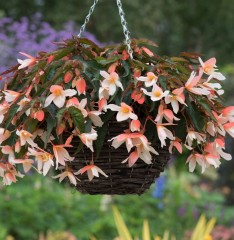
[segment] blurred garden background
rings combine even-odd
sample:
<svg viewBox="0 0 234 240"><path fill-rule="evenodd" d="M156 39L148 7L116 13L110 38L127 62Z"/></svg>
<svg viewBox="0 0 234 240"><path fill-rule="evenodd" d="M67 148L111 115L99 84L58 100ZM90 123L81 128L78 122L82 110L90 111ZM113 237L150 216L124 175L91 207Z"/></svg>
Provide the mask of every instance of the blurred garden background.
<svg viewBox="0 0 234 240"><path fill-rule="evenodd" d="M118 234L116 229L111 206L116 205L120 211L132 235L141 237L142 224L144 219L148 219L152 234L162 236L167 229L177 239L188 239L189 234L195 226L202 213L208 218L215 217L217 222L212 234L214 240L229 240L234 239L234 161L225 162L218 171L210 170L203 175L198 171L192 174L188 173L188 167L182 157L173 160L165 172L145 195L140 196L92 196L82 195L74 191L65 184L61 184L48 178L43 179L35 173L24 178L21 182L8 187L0 186L0 240L8 239L25 240L53 240L98 239L105 240L114 239ZM159 44L158 53L173 56L186 51L202 53L203 60L215 56L220 70L228 77L224 83L227 104L234 105L234 99L234 6L233 0L215 0L211 1L197 0L147 0L123 0L123 5L131 34L135 38L148 38ZM77 34L91 5L94 0L68 0L64 1L48 0L8 0L0 2L0 72L17 63L18 51L26 52L34 56L39 51L48 51L56 49L52 42L61 41ZM124 38L115 1L105 0L100 0L84 35L99 44L117 42L121 42ZM227 139L227 149L234 156L233 140Z"/></svg>

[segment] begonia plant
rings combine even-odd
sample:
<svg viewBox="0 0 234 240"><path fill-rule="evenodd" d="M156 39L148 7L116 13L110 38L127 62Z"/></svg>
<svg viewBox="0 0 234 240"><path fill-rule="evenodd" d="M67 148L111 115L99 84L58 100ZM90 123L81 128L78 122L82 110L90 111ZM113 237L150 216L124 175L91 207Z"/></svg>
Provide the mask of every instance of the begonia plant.
<svg viewBox="0 0 234 240"><path fill-rule="evenodd" d="M58 169L62 172L56 176L61 181L65 178L69 179L72 184L76 185L80 174L87 173L89 180L100 175L108 176L99 166L95 164L95 160L102 148L106 135L109 120L114 119L117 125L126 122L129 127L110 140L114 149L125 143L129 156L125 159L120 159L120 164L127 164L132 168L137 161L143 161L147 164L151 164L152 156L159 154L151 143L159 141L161 148L168 149L169 153L183 154L183 151L190 152L185 162L192 173L198 164L203 172L210 166L217 168L221 163L221 159L231 160L231 155L225 152L225 143L224 138L227 133L234 137L234 106L228 107L223 106L222 96L223 92L221 82L226 78L217 70L215 57L205 61L196 53L182 53L177 57L162 57L157 54L156 44L150 41L141 39L132 39L131 46L134 58L130 58L124 44L100 47L88 39L74 37L63 42L57 43L58 49L52 52L40 52L35 58L23 52L24 60L18 59L19 64L0 75L5 82L4 88L0 93L0 143L1 147L0 174L5 185L9 185L25 175L32 169L43 175L47 175L50 169ZM68 165L73 161L77 154L70 154L68 149L75 148L77 153L85 148L93 153L90 164L76 171L72 170ZM74 138L79 144L74 145Z"/></svg>

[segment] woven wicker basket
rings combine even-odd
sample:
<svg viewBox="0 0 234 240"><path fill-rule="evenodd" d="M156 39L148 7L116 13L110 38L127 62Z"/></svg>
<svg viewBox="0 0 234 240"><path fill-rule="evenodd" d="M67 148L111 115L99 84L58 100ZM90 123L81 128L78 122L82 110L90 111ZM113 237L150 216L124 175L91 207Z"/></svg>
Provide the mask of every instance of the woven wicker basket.
<svg viewBox="0 0 234 240"><path fill-rule="evenodd" d="M145 164L142 160L138 160L130 169L127 164L120 163L129 156L125 144L121 145L117 150L113 148L108 140L122 133L126 128L126 124L113 121L108 121L108 132L102 149L98 158L94 161L95 165L101 168L108 176L108 178L101 175L99 178L95 178L91 181L88 180L87 174L79 175L80 182L79 180L76 187L79 192L93 195L100 194L118 195L133 194L141 195L149 188L151 184L155 182L155 179L159 177L160 173L164 171L164 168L169 159L170 155L166 150L161 149L159 143L151 145L158 151L159 155L153 155L152 165ZM90 163L92 156L91 151L85 148L76 155L74 160L69 164L72 169L76 171ZM71 148L69 152L72 156L76 150L75 148Z"/></svg>

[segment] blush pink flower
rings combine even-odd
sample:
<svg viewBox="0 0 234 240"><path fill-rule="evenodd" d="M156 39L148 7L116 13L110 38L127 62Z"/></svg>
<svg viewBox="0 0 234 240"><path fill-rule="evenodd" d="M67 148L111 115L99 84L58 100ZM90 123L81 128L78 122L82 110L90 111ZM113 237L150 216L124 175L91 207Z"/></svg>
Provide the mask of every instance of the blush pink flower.
<svg viewBox="0 0 234 240"><path fill-rule="evenodd" d="M169 149L169 153L173 154L172 153L173 148L176 148L179 153L182 154L183 148L182 149L182 144L177 140L172 140L170 143Z"/></svg>
<svg viewBox="0 0 234 240"><path fill-rule="evenodd" d="M129 167L132 167L136 162L139 158L139 152L138 154L137 150L134 151L130 154L128 158L127 158L123 161L121 162L123 163L128 162ZM151 164L151 161L150 162Z"/></svg>
<svg viewBox="0 0 234 240"><path fill-rule="evenodd" d="M229 122L231 123L227 123L223 125L223 127L228 134L229 132L229 136L230 134L234 139L234 122Z"/></svg>
<svg viewBox="0 0 234 240"><path fill-rule="evenodd" d="M1 150L3 154L8 155L8 162L11 164L13 164L14 159L15 161L15 156L14 151L12 147L8 145L4 145L6 146L2 146L2 150Z"/></svg>
<svg viewBox="0 0 234 240"><path fill-rule="evenodd" d="M21 177L21 178L25 175L23 175L19 172L17 172L17 171L13 165L9 163L4 164L0 163L0 175L3 179L3 184L6 185L11 185L11 184L16 182L17 181L16 177Z"/></svg>
<svg viewBox="0 0 234 240"><path fill-rule="evenodd" d="M79 103L79 101L76 97L72 97L74 98L71 98L68 100L66 104L66 108L73 107L74 107L80 110L83 116L86 117L88 116L88 114L85 108L87 104L87 99L82 99Z"/></svg>
<svg viewBox="0 0 234 240"><path fill-rule="evenodd" d="M204 150L205 152L215 155L219 157L219 156L228 161L232 159L232 158L231 154L229 154L223 151L224 148L225 150L225 144L224 139L218 138L216 138L214 142L208 143L205 145Z"/></svg>
<svg viewBox="0 0 234 240"><path fill-rule="evenodd" d="M0 125L2 123L4 119L4 115L7 113L10 106L11 105L6 102L2 102L4 103L0 104Z"/></svg>
<svg viewBox="0 0 234 240"><path fill-rule="evenodd" d="M33 65L36 63L36 58L35 58L30 55L23 52L21 52L19 53L27 57L28 57L28 58L24 60L18 59L17 60L20 65L18 68L18 69L22 69Z"/></svg>
<svg viewBox="0 0 234 240"><path fill-rule="evenodd" d="M150 96L151 100L154 101L158 101L165 97L169 94L169 91L167 90L163 92L163 90L156 84L154 84L153 87L152 92L148 92L147 90L143 88L141 89L144 93L146 95Z"/></svg>
<svg viewBox="0 0 234 240"><path fill-rule="evenodd" d="M201 79L201 73L200 71L198 76L196 76L196 72L193 71L190 76L188 80L185 85L185 88L189 91L197 95L209 95L210 93L210 91L204 88L198 87L197 86L199 82Z"/></svg>
<svg viewBox="0 0 234 240"><path fill-rule="evenodd" d="M110 92L109 87L104 86L101 85L100 89L99 87L99 99L103 99L103 98L108 100L110 96Z"/></svg>
<svg viewBox="0 0 234 240"><path fill-rule="evenodd" d="M135 120L137 120L137 115L133 113L133 108L126 104L127 103L122 102L120 105L122 106L118 106L114 104L110 104L106 106L106 109L109 109L113 111L117 111L118 112L116 118L118 122L124 121L130 118L130 119Z"/></svg>
<svg viewBox="0 0 234 240"><path fill-rule="evenodd" d="M134 147L136 147L136 151L140 159L141 159L147 164L151 164L152 162L152 157L151 153L158 155L158 153L151 145L148 141L148 139L142 134L143 135L138 138L133 138L132 141Z"/></svg>
<svg viewBox="0 0 234 240"><path fill-rule="evenodd" d="M206 165L205 159L203 155L196 153L192 153L187 159L186 163L190 164L189 165L189 171L192 172L195 170L197 162L202 168L202 173L204 172L207 166Z"/></svg>
<svg viewBox="0 0 234 240"><path fill-rule="evenodd" d="M218 168L220 165L221 164L220 160L220 156L218 155L213 154L209 153L208 153L204 155L204 158L206 162L207 166L211 165L215 167L216 168ZM204 172L203 170L202 174Z"/></svg>
<svg viewBox="0 0 234 240"><path fill-rule="evenodd" d="M121 162L123 163L128 162L129 167L131 167L135 164L138 159L142 159L146 164L152 164L152 157L151 153L158 155L158 154L148 141L146 137L142 134L137 133L133 134L129 134L128 138L132 139L131 140L131 142L129 146L127 146L128 150L129 152L133 146L136 149L129 155L130 156ZM127 145L127 141L126 144Z"/></svg>
<svg viewBox="0 0 234 240"><path fill-rule="evenodd" d="M24 146L27 142L30 146L35 147L37 146L36 142L35 144L32 138L33 138L33 135L27 131L25 130L17 130L16 133L20 138L20 145L23 146Z"/></svg>
<svg viewBox="0 0 234 240"><path fill-rule="evenodd" d="M97 132L93 129L92 130L90 133L83 133L79 135L80 138L83 144L84 144L93 152L94 152L93 145L93 141L97 140L98 134L97 136Z"/></svg>
<svg viewBox="0 0 234 240"><path fill-rule="evenodd" d="M11 103L12 102L20 96L20 94L21 93L10 90L7 90L3 91L3 92L5 96L5 100L7 103Z"/></svg>
<svg viewBox="0 0 234 240"><path fill-rule="evenodd" d="M48 173L48 172L53 165L54 167L53 156L53 155L45 151L39 150L41 151L34 150L36 149L28 148L28 152L27 155L29 156L33 156L37 162L37 168L40 173L42 169L42 172L44 176Z"/></svg>
<svg viewBox="0 0 234 240"><path fill-rule="evenodd" d="M141 124L139 120L132 120L130 124L130 128L132 132L140 131Z"/></svg>
<svg viewBox="0 0 234 240"><path fill-rule="evenodd" d="M72 87L73 87L75 86L78 93L78 95L84 94L85 96L86 92L86 83L85 79L81 78L76 79L78 78L74 79L72 83Z"/></svg>
<svg viewBox="0 0 234 240"><path fill-rule="evenodd" d="M0 128L0 144L3 144L1 143L8 139L11 135L10 131L8 130L3 129L5 128Z"/></svg>
<svg viewBox="0 0 234 240"><path fill-rule="evenodd" d="M146 87L150 87L154 85L158 80L158 76L157 76L152 72L148 72L146 77L142 76L137 78L138 81L142 81L144 82Z"/></svg>
<svg viewBox="0 0 234 240"><path fill-rule="evenodd" d="M31 159L14 159L12 162L12 163L17 164L22 164L23 168L25 173L28 173L31 169L34 163L35 162Z"/></svg>
<svg viewBox="0 0 234 240"><path fill-rule="evenodd" d="M221 111L221 113L223 118L225 118L225 121L228 122L228 121L230 122L234 122L234 106L230 106L225 108Z"/></svg>
<svg viewBox="0 0 234 240"><path fill-rule="evenodd" d="M61 182L67 177L72 184L76 186L77 184L77 180L75 176L74 175L74 174L71 169L67 168L66 169L66 170L59 174L55 176L53 176L54 179L59 178L59 182Z"/></svg>
<svg viewBox="0 0 234 240"><path fill-rule="evenodd" d="M19 104L19 107L17 111L18 112L22 110L26 104L30 102L31 100L29 98L25 97L24 98L20 100L17 104L18 106ZM27 117L30 113L30 108L26 111L26 112Z"/></svg>
<svg viewBox="0 0 234 240"><path fill-rule="evenodd" d="M214 123L215 122L209 121L208 123L207 121L206 130L210 135L214 137L216 133L217 132L216 127Z"/></svg>
<svg viewBox="0 0 234 240"><path fill-rule="evenodd" d="M103 78L104 76L104 79L101 84L104 88L108 88L109 89L109 93L112 97L113 96L117 89L117 87L121 88L122 92L123 91L123 87L122 84L119 79L119 75L115 72L110 73L110 74L105 71L100 71L100 74Z"/></svg>
<svg viewBox="0 0 234 240"><path fill-rule="evenodd" d="M216 58L212 58L208 60L205 62L204 63L200 57L199 59L199 63L200 61L202 71L206 74L209 75L208 81L209 80L211 80L209 79L215 78L219 80L224 80L226 79L224 75L219 72L217 72L216 63Z"/></svg>
<svg viewBox="0 0 234 240"><path fill-rule="evenodd" d="M165 107L164 104L160 104L159 108L158 109L158 113L155 120L158 123L162 123L163 118L165 118L169 123L173 123L173 120L177 121L181 120L179 118L175 117L173 113L170 109L164 108Z"/></svg>
<svg viewBox="0 0 234 240"><path fill-rule="evenodd" d="M193 131L194 130L189 130L186 138L186 144L188 147L188 148L192 147L193 142L195 139L197 143L200 144L203 142L205 142L205 135L201 133Z"/></svg>
<svg viewBox="0 0 234 240"><path fill-rule="evenodd" d="M92 181L94 177L99 177L99 173L104 176L107 177L108 177L101 169L93 164L89 165L88 165L82 168L77 172L75 174L79 175L80 174L84 174L86 171L88 176L89 181Z"/></svg>
<svg viewBox="0 0 234 240"><path fill-rule="evenodd" d="M100 115L103 113L99 111L88 111L88 116L91 120L94 126L101 127L102 127L103 123L104 124L100 117Z"/></svg>
<svg viewBox="0 0 234 240"><path fill-rule="evenodd" d="M31 118L36 119L40 122L44 120L45 114L43 110L32 110L30 114Z"/></svg>
<svg viewBox="0 0 234 240"><path fill-rule="evenodd" d="M56 85L52 85L50 88L50 90L51 94L46 98L44 107L48 107L53 101L54 103L58 108L62 108L63 107L65 103L66 97L71 97L77 94L77 91L73 89L71 89L63 90L62 86Z"/></svg>
<svg viewBox="0 0 234 240"><path fill-rule="evenodd" d="M107 105L107 100L104 98L103 98L99 100L98 103L98 107L99 111L105 111L105 109Z"/></svg>
<svg viewBox="0 0 234 240"><path fill-rule="evenodd" d="M137 90L139 89L135 90L134 90L131 95L131 98L135 101L133 102L138 102L139 104L143 104L145 101L145 97L142 91L143 90Z"/></svg>
<svg viewBox="0 0 234 240"><path fill-rule="evenodd" d="M158 136L161 143L161 145L162 149L165 145L166 147L166 141L165 141L168 137L170 140L174 140L174 137L171 131L165 127L165 124L158 124L160 123L156 124Z"/></svg>
<svg viewBox="0 0 234 240"><path fill-rule="evenodd" d="M187 106L187 104L185 102L185 96L183 92L184 92L184 87L182 87L177 89L176 89L172 91L172 94L167 95L165 98L165 103L167 104L171 103L172 108L174 112L175 113L177 114L179 110L179 103L184 105Z"/></svg>
<svg viewBox="0 0 234 240"><path fill-rule="evenodd" d="M114 147L116 149L120 146L125 142L126 143L126 147L129 153L133 146L132 139L133 138L137 137L136 138L141 136L143 134L137 133L132 134L130 133L124 133L119 135L115 137L114 137L108 141L112 141L112 147Z"/></svg>
<svg viewBox="0 0 234 240"><path fill-rule="evenodd" d="M53 151L56 161L56 169L57 169L59 164L65 166L65 162L68 161L73 161L74 159L74 157L71 157L68 152L65 148L66 147L72 147L71 145L67 145L63 144L64 145L53 145Z"/></svg>

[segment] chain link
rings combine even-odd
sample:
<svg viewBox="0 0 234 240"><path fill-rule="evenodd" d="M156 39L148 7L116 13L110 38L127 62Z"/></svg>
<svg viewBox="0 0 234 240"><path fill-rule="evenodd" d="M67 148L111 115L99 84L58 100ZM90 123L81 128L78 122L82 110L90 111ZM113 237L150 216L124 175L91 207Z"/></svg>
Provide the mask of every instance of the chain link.
<svg viewBox="0 0 234 240"><path fill-rule="evenodd" d="M86 16L84 24L81 26L79 33L77 36L80 38L83 32L85 31L87 23L88 23L91 16L99 0L94 0L94 2L89 11L88 15Z"/></svg>
<svg viewBox="0 0 234 240"><path fill-rule="evenodd" d="M125 41L127 48L129 54L131 59L133 59L133 52L131 48L131 46L130 31L128 30L127 23L127 22L125 18L125 13L124 13L121 0L117 0L117 4L119 12L119 14L121 19L121 23L123 28L123 32L125 36Z"/></svg>
<svg viewBox="0 0 234 240"><path fill-rule="evenodd" d="M125 13L124 13L122 4L121 0L117 0L117 4L121 21L121 22L123 28L123 32L125 37L125 43L127 47L127 49L131 59L133 59L133 52L131 48L131 46L130 31L128 30L127 23L125 17ZM94 11L95 8L99 0L94 0L94 2L89 11L88 15L86 16L84 24L81 27L78 35L76 35L80 38L82 34L85 30L91 16Z"/></svg>

